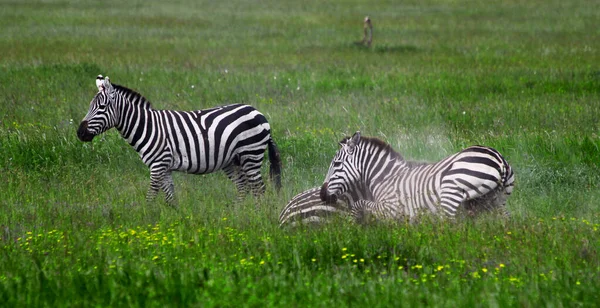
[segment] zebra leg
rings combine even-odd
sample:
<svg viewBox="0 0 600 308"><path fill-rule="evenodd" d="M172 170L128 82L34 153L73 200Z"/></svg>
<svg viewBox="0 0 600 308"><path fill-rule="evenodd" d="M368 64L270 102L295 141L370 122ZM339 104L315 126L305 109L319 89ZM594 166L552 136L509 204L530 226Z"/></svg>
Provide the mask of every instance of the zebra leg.
<svg viewBox="0 0 600 308"><path fill-rule="evenodd" d="M248 183L252 192L254 196L258 196L263 195L266 190L265 184L264 183L262 179L262 176L259 169L259 171L253 174L248 175Z"/></svg>
<svg viewBox="0 0 600 308"><path fill-rule="evenodd" d="M355 221L360 224L364 224L369 223L373 221L380 220L394 220L399 219L404 216L399 211L399 207L387 202L376 202L362 199L355 202L351 205L350 212Z"/></svg>
<svg viewBox="0 0 600 308"><path fill-rule="evenodd" d="M443 185L440 194L440 203L442 210L448 218L453 219L455 218L459 207L468 197L465 191L456 185L449 185L445 184L447 185Z"/></svg>
<svg viewBox="0 0 600 308"><path fill-rule="evenodd" d="M474 217L481 213L486 212L492 213L500 216L507 219L510 218L510 214L506 207L506 202L507 194L502 190L497 189L486 194L478 198L465 201L463 204L465 211L466 216L470 217Z"/></svg>
<svg viewBox="0 0 600 308"><path fill-rule="evenodd" d="M227 176L231 181L233 181L236 186L238 193L238 195L240 198L246 194L247 194L246 185L247 180L246 182L245 174L241 172L240 167L236 165L232 164L224 168L223 169Z"/></svg>
<svg viewBox="0 0 600 308"><path fill-rule="evenodd" d="M503 217L507 218L507 219L511 217L510 213L506 207L506 202L508 198L512 193L514 186L514 174L511 175L511 176L505 184L502 190L501 197L500 195L501 204L499 205L501 209Z"/></svg>
<svg viewBox="0 0 600 308"><path fill-rule="evenodd" d="M496 197L494 206L498 211L500 215L507 219L510 218L510 213L506 207L506 201L512 190L512 187L503 187L505 188L497 192L497 197Z"/></svg>
<svg viewBox="0 0 600 308"><path fill-rule="evenodd" d="M154 200L160 189L162 184L165 171L164 169L160 167L156 168L151 167L150 170L150 186L147 193L146 198L148 202L152 202Z"/></svg>
<svg viewBox="0 0 600 308"><path fill-rule="evenodd" d="M262 159L264 157L264 153L259 160L257 157L247 158L241 158L241 172L245 175L247 187L251 192L252 190L253 195L258 196L264 194L265 190L265 185L262 179L261 171Z"/></svg>
<svg viewBox="0 0 600 308"><path fill-rule="evenodd" d="M373 210L377 207L375 203L370 201L364 200L359 200L352 204L350 211L352 217L353 217L356 223L361 224L366 224L375 220L375 216L376 212Z"/></svg>
<svg viewBox="0 0 600 308"><path fill-rule="evenodd" d="M174 193L173 183L170 171L169 172L165 166L159 164L155 164L150 167L150 186L146 198L148 202L153 201L161 188L166 194L165 198L168 202L173 199L173 191Z"/></svg>
<svg viewBox="0 0 600 308"><path fill-rule="evenodd" d="M505 206L507 197L510 193L505 187L501 187L490 185L483 187L478 187L463 180L458 179L457 182L449 180L443 181L442 190L440 194L442 209L448 218L455 218L460 206L463 206L466 215L473 217L483 212L500 212L505 218L510 216Z"/></svg>
<svg viewBox="0 0 600 308"><path fill-rule="evenodd" d="M164 191L165 195L165 200L169 205L173 206L177 205L174 196L174 185L171 172L167 171L164 175L162 181L161 189Z"/></svg>

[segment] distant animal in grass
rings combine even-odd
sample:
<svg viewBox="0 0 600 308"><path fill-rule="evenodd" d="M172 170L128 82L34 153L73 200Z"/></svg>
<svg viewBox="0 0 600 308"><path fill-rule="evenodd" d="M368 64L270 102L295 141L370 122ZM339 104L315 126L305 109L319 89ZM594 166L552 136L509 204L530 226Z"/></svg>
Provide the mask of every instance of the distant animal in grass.
<svg viewBox="0 0 600 308"><path fill-rule="evenodd" d="M362 46L370 47L372 43L373 37L373 28L371 20L369 16L366 16L363 21L363 37L361 41L358 41L354 42L355 45Z"/></svg>

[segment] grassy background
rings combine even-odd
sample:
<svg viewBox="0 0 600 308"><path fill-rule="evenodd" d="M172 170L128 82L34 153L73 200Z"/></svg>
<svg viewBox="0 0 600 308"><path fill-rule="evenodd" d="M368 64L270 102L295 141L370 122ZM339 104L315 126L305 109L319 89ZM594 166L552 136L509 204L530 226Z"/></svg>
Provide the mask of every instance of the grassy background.
<svg viewBox="0 0 600 308"><path fill-rule="evenodd" d="M600 5L594 1L341 1L49 1L1 1L0 23L0 301L10 306L161 306L193 305L212 306L265 305L478 306L597 305L600 281L600 213ZM487 217L456 224L387 225L362 227L339 222L317 229L278 230L277 215L291 196L321 183L340 138L357 131L384 139L408 159L436 160L474 143L498 148L516 170L516 189L507 204L514 217L506 223ZM109 75L113 82L137 90L162 109L197 109L238 102L252 104L268 116L284 162L284 188L279 195L269 189L264 198L236 203L235 187L221 173L202 176L174 174L175 186L180 208L177 212L159 201L147 204L143 199L149 183L148 171L132 148L113 130L87 145L78 141L75 132L95 92L95 75ZM353 44L362 38L362 18L368 14L374 23L374 42L370 50Z"/></svg>

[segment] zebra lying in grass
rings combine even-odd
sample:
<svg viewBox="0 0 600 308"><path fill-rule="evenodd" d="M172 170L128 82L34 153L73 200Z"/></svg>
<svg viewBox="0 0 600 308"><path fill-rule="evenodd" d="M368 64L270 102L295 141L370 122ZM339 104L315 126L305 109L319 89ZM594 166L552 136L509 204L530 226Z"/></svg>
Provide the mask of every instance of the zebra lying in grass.
<svg viewBox="0 0 600 308"><path fill-rule="evenodd" d="M351 215L359 222L368 218L383 219L408 219L413 220L422 213L428 212L454 219L459 211L468 214L475 214L485 211L501 210L508 217L505 205L507 197L511 194L514 186L514 174L510 166L498 151L489 147L475 146L467 148L436 163L416 163L407 161L388 144L376 138L361 137L360 132L356 132L353 136L340 141L341 146L332 161L320 193L321 200L335 204L340 196L350 194L363 196L350 204Z"/></svg>
<svg viewBox="0 0 600 308"><path fill-rule="evenodd" d="M321 187L315 187L300 193L293 197L283 209L280 214L279 219L280 228L286 225L294 226L300 224L318 224L326 221L334 215L345 216L349 214L349 200L344 195L332 203L327 203L321 200L320 193Z"/></svg>
<svg viewBox="0 0 600 308"><path fill-rule="evenodd" d="M76 133L81 141L90 142L96 136L115 126L123 137L139 154L142 160L150 169L151 184L147 194L147 200L153 200L159 190L164 191L167 203L174 204L174 186L171 171L181 171L194 174L208 174L222 169L234 183L241 194L251 191L256 195L264 193L265 188L260 171L266 148L268 148L270 164L270 175L278 191L281 186L281 162L279 152L272 138L269 124L263 114L251 106L238 104L187 112L181 111L153 109L149 101L138 93L125 87L110 83L109 78L99 75L96 79L98 92L91 101L88 113L83 119Z"/></svg>

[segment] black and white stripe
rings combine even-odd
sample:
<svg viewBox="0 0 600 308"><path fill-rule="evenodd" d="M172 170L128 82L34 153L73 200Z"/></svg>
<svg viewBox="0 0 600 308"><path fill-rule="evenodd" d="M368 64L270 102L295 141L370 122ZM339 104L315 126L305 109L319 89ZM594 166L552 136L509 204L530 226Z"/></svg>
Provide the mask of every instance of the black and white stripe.
<svg viewBox="0 0 600 308"><path fill-rule="evenodd" d="M334 215L341 216L347 216L350 212L350 197L342 196L332 203L327 203L321 200L320 193L321 187L315 187L300 193L293 197L282 210L279 216L279 220L280 228L287 225L294 226L301 224L305 225L312 224L318 224L327 221Z"/></svg>
<svg viewBox="0 0 600 308"><path fill-rule="evenodd" d="M376 138L361 137L359 131L350 138L344 139L331 164L320 193L322 201L336 202L338 196L350 193L363 196L351 204L351 213L359 221L369 217L380 219L395 219L406 218L413 219L422 213L428 212L453 218L460 212L471 214L499 209L508 216L505 206L506 199L512 192L514 185L514 173L509 165L499 152L490 147L474 146L467 148L436 163L424 163L407 161L388 144Z"/></svg>
<svg viewBox="0 0 600 308"><path fill-rule="evenodd" d="M269 124L264 116L252 106L237 104L189 112L153 109L149 101L137 92L115 84L111 84L108 77L104 78L100 75L95 81L99 91L91 101L89 111L82 121L77 132L79 139L86 142L115 126L123 137L139 154L142 160L150 169L151 182L147 197L152 200L160 190L164 190L166 202L174 202L174 190L171 171L180 171L195 174L205 174L221 170L235 183L239 191L243 193L250 191L260 195L265 189L260 170L264 156L264 152L268 148L271 166L270 174L275 183L276 188L280 189L281 162L278 149L272 138Z"/></svg>

